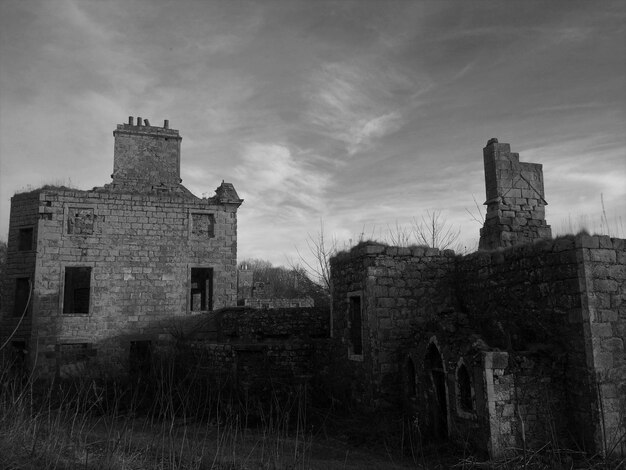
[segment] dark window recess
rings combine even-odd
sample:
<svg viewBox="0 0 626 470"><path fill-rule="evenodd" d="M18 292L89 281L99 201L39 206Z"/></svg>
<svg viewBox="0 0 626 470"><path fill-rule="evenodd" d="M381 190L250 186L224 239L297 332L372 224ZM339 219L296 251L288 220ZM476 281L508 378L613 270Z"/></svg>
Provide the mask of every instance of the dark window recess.
<svg viewBox="0 0 626 470"><path fill-rule="evenodd" d="M22 340L17 341L11 341L10 360L10 369L15 372L23 370L25 366L26 362L27 349L26 342Z"/></svg>
<svg viewBox="0 0 626 470"><path fill-rule="evenodd" d="M407 382L407 397L416 397L416 379L415 366L413 360L409 357L406 364Z"/></svg>
<svg viewBox="0 0 626 470"><path fill-rule="evenodd" d="M63 303L63 313L67 314L74 313L89 314L90 298L91 267L65 267L65 281Z"/></svg>
<svg viewBox="0 0 626 470"><path fill-rule="evenodd" d="M349 308L350 330L352 345L352 353L358 355L362 354L362 328L361 305L361 296L354 296L349 298Z"/></svg>
<svg viewBox="0 0 626 470"><path fill-rule="evenodd" d="M94 233L94 209L88 209L70 208L68 220L68 233L78 235L89 235Z"/></svg>
<svg viewBox="0 0 626 470"><path fill-rule="evenodd" d="M152 347L151 345L151 341L147 340L143 340L139 341L130 341L129 367L131 373L146 373L150 371Z"/></svg>
<svg viewBox="0 0 626 470"><path fill-rule="evenodd" d="M29 251L33 249L33 227L28 227L30 228L25 228L19 229L18 247L18 251Z"/></svg>
<svg viewBox="0 0 626 470"><path fill-rule="evenodd" d="M213 290L213 268L191 268L190 304L190 310L193 312L212 310L213 306L212 300Z"/></svg>
<svg viewBox="0 0 626 470"><path fill-rule="evenodd" d="M30 305L29 300L31 288L30 283L30 278L16 278L15 290L14 307L13 312L14 316L22 316Z"/></svg>
<svg viewBox="0 0 626 470"><path fill-rule="evenodd" d="M198 213L191 213L191 233L192 237L197 238L202 238L207 239L215 237L215 220L214 215L210 214Z"/></svg>
<svg viewBox="0 0 626 470"><path fill-rule="evenodd" d="M473 403L471 393L471 386L470 377L467 368L464 364L460 364L462 365L457 369L457 377L458 401L460 408L464 411L473 411Z"/></svg>

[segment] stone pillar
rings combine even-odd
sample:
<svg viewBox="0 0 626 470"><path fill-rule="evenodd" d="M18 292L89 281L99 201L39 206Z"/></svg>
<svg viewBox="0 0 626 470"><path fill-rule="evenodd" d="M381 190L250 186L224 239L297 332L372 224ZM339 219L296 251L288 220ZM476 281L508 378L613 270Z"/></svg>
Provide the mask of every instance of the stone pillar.
<svg viewBox="0 0 626 470"><path fill-rule="evenodd" d="M551 239L551 229L545 221L545 207L542 164L520 162L518 153L511 152L509 143L498 143L498 139L490 139L483 151L485 175L487 212L484 225L480 232L479 249L493 249L532 242L537 239Z"/></svg>

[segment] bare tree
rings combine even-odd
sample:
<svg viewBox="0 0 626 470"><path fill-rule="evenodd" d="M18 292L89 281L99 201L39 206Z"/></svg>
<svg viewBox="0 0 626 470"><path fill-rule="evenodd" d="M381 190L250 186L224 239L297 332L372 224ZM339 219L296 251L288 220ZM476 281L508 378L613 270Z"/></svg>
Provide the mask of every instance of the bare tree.
<svg viewBox="0 0 626 470"><path fill-rule="evenodd" d="M387 226L387 233L385 237L381 237L382 241L392 246L405 247L412 245L412 239L414 235L412 227L406 225L402 225L396 220L395 227Z"/></svg>
<svg viewBox="0 0 626 470"><path fill-rule="evenodd" d="M466 208L465 210L468 215L470 215L471 219L478 223L481 227L484 225L485 219L483 212L474 195L472 193L472 199L473 199L476 210L475 212L471 211L470 210Z"/></svg>
<svg viewBox="0 0 626 470"><path fill-rule="evenodd" d="M440 210L426 211L426 216L422 215L421 220L413 219L413 233L418 243L442 250L450 248L456 244L459 238L461 231L459 227L455 227L446 221Z"/></svg>
<svg viewBox="0 0 626 470"><path fill-rule="evenodd" d="M329 238L325 233L323 221L320 219L320 231L314 235L308 234L306 241L307 249L308 253L303 253L296 247L300 263L307 273L310 278L321 285L330 298L331 293L330 270L330 258L338 252L337 241L334 237Z"/></svg>

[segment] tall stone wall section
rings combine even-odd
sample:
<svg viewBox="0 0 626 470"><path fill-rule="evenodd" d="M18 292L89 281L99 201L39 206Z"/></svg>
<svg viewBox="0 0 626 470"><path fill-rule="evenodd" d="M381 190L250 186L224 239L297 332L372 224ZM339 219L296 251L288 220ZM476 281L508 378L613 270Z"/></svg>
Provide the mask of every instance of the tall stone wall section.
<svg viewBox="0 0 626 470"><path fill-rule="evenodd" d="M453 310L453 297L449 278L454 262L454 254L451 250L443 251L423 247L407 248L390 247L374 244L364 244L353 248L350 252L340 254L331 260L331 269L333 273L333 289L337 294L333 296L333 336L342 344L338 351L347 366L343 373L350 377L353 397L364 405L387 406L398 402L401 393L400 366L403 362L401 351L406 350L422 327L443 311ZM361 297L363 350L361 355L351 353L351 328L349 316L349 297L358 293Z"/></svg>
<svg viewBox="0 0 626 470"><path fill-rule="evenodd" d="M518 153L511 152L509 143L498 143L497 139L491 139L483 150L486 187L486 200L487 210L484 225L480 232L479 249L491 249L529 243L537 239L551 239L551 230L545 220L545 205L542 164L520 162Z"/></svg>
<svg viewBox="0 0 626 470"><path fill-rule="evenodd" d="M566 389L569 393L562 402L566 406L560 410L552 410L553 422L544 422L545 427L554 426L562 430L570 426L580 435L575 437L578 445L591 444L593 432L592 400L594 401L593 384L590 380L585 358L585 347L578 267L573 236L546 242L518 246L503 250L476 253L460 260L457 269L460 308L466 312L472 325L481 332L490 346L521 354L532 352L554 358L554 369L543 393L561 396ZM511 431L519 437L520 428ZM530 415L537 415L537 411L529 410ZM580 423L591 423L583 428Z"/></svg>

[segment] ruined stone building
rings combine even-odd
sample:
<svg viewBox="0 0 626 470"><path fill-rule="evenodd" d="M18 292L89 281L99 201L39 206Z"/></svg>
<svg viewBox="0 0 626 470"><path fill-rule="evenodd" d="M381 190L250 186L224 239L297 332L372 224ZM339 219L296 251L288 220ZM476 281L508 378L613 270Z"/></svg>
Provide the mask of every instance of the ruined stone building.
<svg viewBox="0 0 626 470"><path fill-rule="evenodd" d="M198 360L193 371L244 385L278 376L282 382L308 383L333 399L367 410L401 410L423 439L453 439L469 443L497 458L512 449L554 447L626 455L626 240L582 233L553 239L546 221L542 165L521 162L510 146L491 139L483 150L487 209L478 252L465 256L428 247L395 247L367 241L331 259L332 311L311 308L263 309L236 306L238 283L244 298L264 299L261 285L253 296L254 281L250 273L236 273L237 210L242 202L231 184L221 183L214 197L199 200L180 184L180 137L177 131L131 120L115 129L113 182L89 191L47 187L12 197L6 276L2 289L2 337L15 330L10 343L15 351L28 351L27 362L42 374L67 374L87 365L124 368L135 357L145 355L153 341L172 338L166 328L172 317L185 317L188 338ZM187 315L212 311L213 315Z"/></svg>
<svg viewBox="0 0 626 470"><path fill-rule="evenodd" d="M5 282L2 286L1 332L4 339L11 333L10 346L17 356L29 352L23 358L42 375L58 374L88 362L105 365L110 370L124 366L130 357L145 355L151 343L166 335L164 321L173 316L213 310L236 304L237 209L242 202L232 184L222 182L211 198L198 198L182 185L180 176L181 136L165 121L163 127L151 126L146 118L131 119L114 130L114 156L112 182L88 191L48 186L12 197Z"/></svg>
<svg viewBox="0 0 626 470"><path fill-rule="evenodd" d="M366 407L380 408L402 406L424 436L470 442L494 456L503 456L508 449L537 448L547 445L616 455L626 454L626 240L583 234L552 239L544 215L545 204L541 164L520 163L518 154L510 152L510 146L491 139L484 151L488 211L480 239L481 250L468 256L456 256L453 252L421 247L392 247L374 243L362 244L331 259L333 294L332 329L338 345L335 365L347 379L352 399Z"/></svg>

